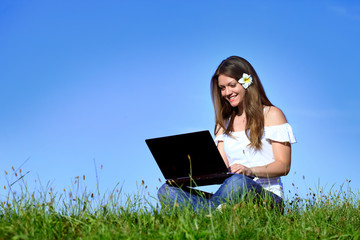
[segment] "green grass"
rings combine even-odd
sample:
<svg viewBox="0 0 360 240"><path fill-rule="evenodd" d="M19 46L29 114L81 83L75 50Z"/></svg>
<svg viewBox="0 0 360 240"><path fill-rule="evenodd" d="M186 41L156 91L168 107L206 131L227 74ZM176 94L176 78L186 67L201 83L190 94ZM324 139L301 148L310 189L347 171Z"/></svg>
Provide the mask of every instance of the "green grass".
<svg viewBox="0 0 360 240"><path fill-rule="evenodd" d="M160 207L153 197L146 194L144 184L140 185L138 195L125 195L117 185L109 194L101 196L99 192L95 194L88 192L85 186L80 187L79 183L81 179L77 178L74 185L68 190L54 192L48 185L42 186L39 191L30 192L27 188L25 182L22 182L22 191L19 196L7 188L8 194L0 204L0 239L148 239L360 239L360 202L358 196L347 189L332 190L325 195L312 193L304 199L296 195L290 200L286 201L285 214L272 210L265 204L256 204L252 202L225 205L222 211L203 211L194 213L189 206L183 207Z"/></svg>

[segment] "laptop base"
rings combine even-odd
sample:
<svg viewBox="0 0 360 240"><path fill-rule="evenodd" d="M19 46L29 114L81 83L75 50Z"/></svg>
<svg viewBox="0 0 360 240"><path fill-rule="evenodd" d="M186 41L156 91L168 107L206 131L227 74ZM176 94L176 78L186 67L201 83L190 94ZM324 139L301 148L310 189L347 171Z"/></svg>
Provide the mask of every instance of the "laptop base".
<svg viewBox="0 0 360 240"><path fill-rule="evenodd" d="M234 173L226 172L228 173L218 173L203 175L199 176L195 176L191 178L189 177L185 177L174 179L165 180L168 185L180 187L185 186L191 186L195 187L196 186L200 186L218 184L222 184L227 178L231 177Z"/></svg>

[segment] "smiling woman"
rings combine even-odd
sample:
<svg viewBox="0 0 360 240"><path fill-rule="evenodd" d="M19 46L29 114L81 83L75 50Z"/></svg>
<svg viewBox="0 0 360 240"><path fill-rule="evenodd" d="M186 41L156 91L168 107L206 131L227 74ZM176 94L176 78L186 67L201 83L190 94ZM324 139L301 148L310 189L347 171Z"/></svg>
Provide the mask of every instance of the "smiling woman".
<svg viewBox="0 0 360 240"><path fill-rule="evenodd" d="M163 203L168 204L180 203L184 204L191 202L195 210L207 207L218 207L227 202L235 203L248 199L259 202L266 197L270 200L271 205L283 210L283 186L280 177L288 174L291 163L291 144L296 142L292 129L281 110L273 105L267 97L257 74L249 62L240 57L233 56L222 61L211 80L211 91L215 114L215 141L219 151L228 169L233 175L225 180L215 194L203 194L209 197L208 201L187 188L181 188L165 184L159 189L158 196ZM250 195L255 198L244 198Z"/></svg>

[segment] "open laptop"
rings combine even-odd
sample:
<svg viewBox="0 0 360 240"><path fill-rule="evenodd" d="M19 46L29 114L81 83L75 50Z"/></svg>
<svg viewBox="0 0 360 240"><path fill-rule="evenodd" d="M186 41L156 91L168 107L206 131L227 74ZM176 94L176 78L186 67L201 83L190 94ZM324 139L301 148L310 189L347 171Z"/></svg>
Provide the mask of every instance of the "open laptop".
<svg viewBox="0 0 360 240"><path fill-rule="evenodd" d="M201 132L196 132L157 138L147 139L145 141L165 178L168 184L180 186L198 186L216 184L220 184L227 178L233 175L233 173L229 172L221 156L209 131L199 131Z"/></svg>

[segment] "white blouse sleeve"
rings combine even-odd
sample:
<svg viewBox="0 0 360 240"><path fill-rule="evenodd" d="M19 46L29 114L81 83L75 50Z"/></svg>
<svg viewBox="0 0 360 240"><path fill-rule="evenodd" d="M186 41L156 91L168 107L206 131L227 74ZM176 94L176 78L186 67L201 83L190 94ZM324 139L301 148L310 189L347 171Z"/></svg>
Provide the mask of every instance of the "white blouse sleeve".
<svg viewBox="0 0 360 240"><path fill-rule="evenodd" d="M277 125L266 127L265 128L265 138L271 140L282 142L296 143L296 140L291 127L290 124L286 123L281 125Z"/></svg>
<svg viewBox="0 0 360 240"><path fill-rule="evenodd" d="M221 135L216 136L214 140L215 141L215 145L219 145L218 144L219 141L223 141L224 139L224 134L219 134Z"/></svg>

